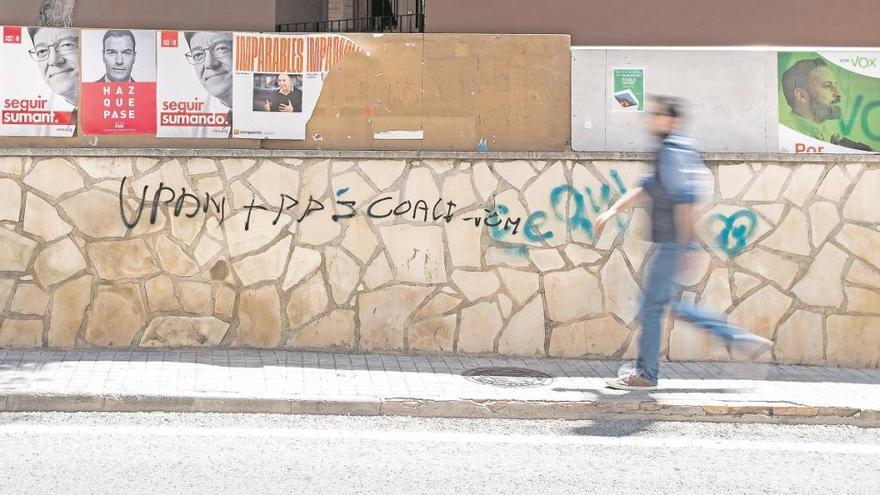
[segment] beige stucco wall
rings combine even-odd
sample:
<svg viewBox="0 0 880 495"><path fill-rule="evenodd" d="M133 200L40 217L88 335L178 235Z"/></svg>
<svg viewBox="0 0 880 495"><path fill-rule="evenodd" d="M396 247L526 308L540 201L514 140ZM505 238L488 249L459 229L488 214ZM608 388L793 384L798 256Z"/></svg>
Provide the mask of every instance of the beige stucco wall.
<svg viewBox="0 0 880 495"><path fill-rule="evenodd" d="M364 351L468 353L531 356L634 356L640 281L651 249L644 239L648 214L638 209L594 240L587 227L596 217L590 197L604 210L603 183L612 197L631 185L645 166L646 154L489 154L339 153L115 150L55 151L5 151L0 165L0 347L42 347L237 346L271 348L336 348ZM684 296L729 311L740 324L774 340L776 347L761 360L877 367L880 355L880 213L875 200L880 184L880 161L875 157L817 157L809 164L789 156L708 156L716 181L715 198L700 211L704 252L698 265L683 278ZM662 355L672 360L735 359L725 347L671 317L667 320ZM175 216L176 200L160 206L152 223L151 199L160 182L180 197L184 189L198 196L199 206L188 195ZM127 229L123 217L133 225L145 187L147 200L136 226ZM411 206L406 214L378 218L400 204ZM343 201L354 201L355 216L343 219L351 210ZM165 190L159 200L168 202L172 192Z"/></svg>

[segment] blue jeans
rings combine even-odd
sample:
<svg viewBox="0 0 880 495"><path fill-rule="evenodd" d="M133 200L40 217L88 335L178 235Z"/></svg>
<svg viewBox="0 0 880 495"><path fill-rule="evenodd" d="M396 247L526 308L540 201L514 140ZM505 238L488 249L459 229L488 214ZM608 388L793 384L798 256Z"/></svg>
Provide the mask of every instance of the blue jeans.
<svg viewBox="0 0 880 495"><path fill-rule="evenodd" d="M642 306L639 316L641 327L638 348L639 352L636 366L644 378L654 381L658 380L660 342L662 333L661 322L665 307L670 304L672 296L675 291L675 278L686 250L684 246L674 243L660 243L648 270ZM744 331L728 322L726 315L716 311L694 305L678 302L672 304L672 308L679 318L709 331L729 342Z"/></svg>

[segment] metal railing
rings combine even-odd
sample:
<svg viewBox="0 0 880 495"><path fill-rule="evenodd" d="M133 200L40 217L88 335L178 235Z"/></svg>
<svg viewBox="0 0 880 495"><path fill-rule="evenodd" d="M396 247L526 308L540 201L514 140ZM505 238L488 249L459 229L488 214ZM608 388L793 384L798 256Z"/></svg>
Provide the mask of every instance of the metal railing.
<svg viewBox="0 0 880 495"><path fill-rule="evenodd" d="M277 32L357 32L380 33L424 33L424 13L411 14L384 16L376 16L348 19L304 22L281 24L275 27Z"/></svg>

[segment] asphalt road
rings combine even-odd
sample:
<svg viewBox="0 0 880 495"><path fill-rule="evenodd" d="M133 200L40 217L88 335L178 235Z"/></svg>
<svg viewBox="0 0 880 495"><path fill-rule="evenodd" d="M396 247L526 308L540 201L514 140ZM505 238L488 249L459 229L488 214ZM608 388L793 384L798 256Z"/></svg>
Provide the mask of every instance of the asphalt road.
<svg viewBox="0 0 880 495"><path fill-rule="evenodd" d="M4 494L119 493L327 493L436 494L517 493L736 494L741 493L880 494L880 430L851 427L643 422L457 420L257 415L174 414L72 414L0 413L0 491Z"/></svg>

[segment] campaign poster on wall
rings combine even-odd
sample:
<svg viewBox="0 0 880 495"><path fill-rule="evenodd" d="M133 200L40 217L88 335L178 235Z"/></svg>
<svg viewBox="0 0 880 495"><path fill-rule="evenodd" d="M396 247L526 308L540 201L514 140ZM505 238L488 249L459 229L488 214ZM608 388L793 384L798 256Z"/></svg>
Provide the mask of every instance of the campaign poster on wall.
<svg viewBox="0 0 880 495"><path fill-rule="evenodd" d="M861 153L880 152L880 51L822 51L818 52L778 52L779 151L793 153Z"/></svg>
<svg viewBox="0 0 880 495"><path fill-rule="evenodd" d="M179 31L162 31L157 33L157 137L226 138L231 136L233 85L233 36L231 32Z"/></svg>
<svg viewBox="0 0 880 495"><path fill-rule="evenodd" d="M612 100L612 107L614 111L627 112L644 112L645 106L645 72L644 68L614 68L612 75L613 83Z"/></svg>
<svg viewBox="0 0 880 495"><path fill-rule="evenodd" d="M235 118L233 125L233 137L261 139L282 139L305 140L306 127L319 98L325 77L331 68L346 54L354 52L367 52L345 36L324 34L310 35L282 35L247 33L234 33L235 66L233 107Z"/></svg>
<svg viewBox="0 0 880 495"><path fill-rule="evenodd" d="M51 136L68 137L74 135L76 128L80 73L79 64L80 31L72 28L43 28L16 26L0 26L2 37L0 41L0 129L0 135L11 136Z"/></svg>
<svg viewBox="0 0 880 495"><path fill-rule="evenodd" d="M84 134L156 134L156 55L155 30L142 30L113 29L109 30L82 30L82 121Z"/></svg>

